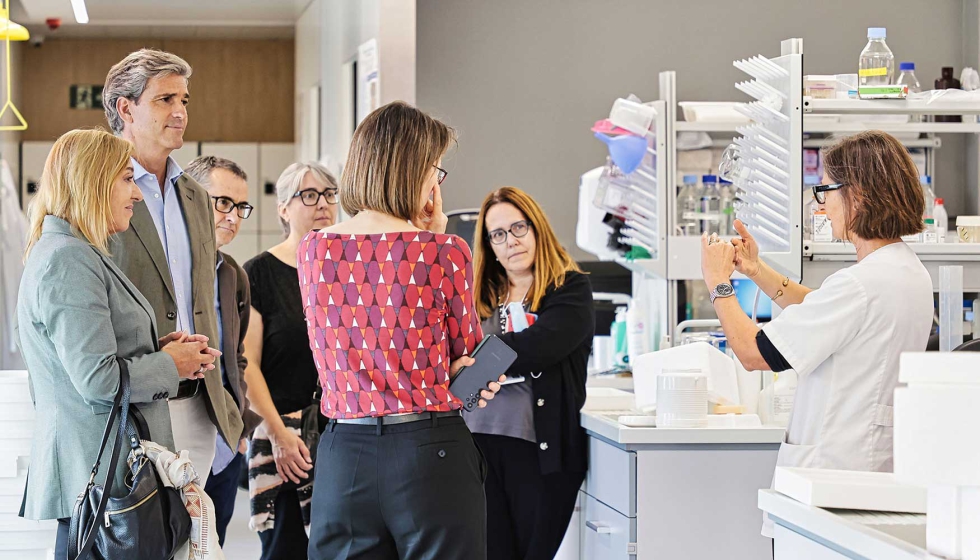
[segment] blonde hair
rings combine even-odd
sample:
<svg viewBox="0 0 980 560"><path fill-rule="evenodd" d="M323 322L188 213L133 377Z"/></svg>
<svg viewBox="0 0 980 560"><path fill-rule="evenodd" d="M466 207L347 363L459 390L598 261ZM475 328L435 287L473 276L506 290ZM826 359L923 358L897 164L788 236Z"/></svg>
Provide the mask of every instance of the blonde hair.
<svg viewBox="0 0 980 560"><path fill-rule="evenodd" d="M103 102L105 114L110 127L115 134L122 134L124 124L117 108L117 100L121 98L129 99L135 102L140 98L150 79L171 75L177 75L189 80L192 74L192 68L185 60L171 53L154 49L142 49L128 55L121 61L111 68L106 78L103 91Z"/></svg>
<svg viewBox="0 0 980 560"><path fill-rule="evenodd" d="M419 217L423 210L422 193L426 179L435 171L434 167L456 139L455 131L440 121L403 102L393 102L374 111L357 127L352 140L346 165L342 173L340 199L342 207L347 214L354 216L364 210L372 210L410 221Z"/></svg>
<svg viewBox="0 0 980 560"><path fill-rule="evenodd" d="M509 284L505 268L495 259L486 227L486 215L493 206L503 203L510 203L522 213L535 233L536 247L533 268L533 279L530 291L530 311L537 312L541 302L549 289L563 287L568 271L582 272L581 268L561 245L543 211L536 201L525 192L515 187L508 186L499 189L489 194L484 201L479 214L476 229L477 235L473 263L475 280L474 298L478 315L483 319L491 316L495 308L509 291Z"/></svg>
<svg viewBox="0 0 980 560"><path fill-rule="evenodd" d="M29 206L29 231L25 259L41 235L44 218L49 215L64 219L93 246L102 253L108 255L108 242L111 234L112 214L110 203L113 186L116 179L129 163L133 152L132 144L101 129L74 130L64 134L56 141L47 158L41 177L39 190Z"/></svg>
<svg viewBox="0 0 980 560"><path fill-rule="evenodd" d="M316 181L327 188L338 189L338 184L334 175L324 166L316 162L298 162L291 165L284 170L278 179L275 187L278 205L281 207L289 204L293 197L298 192L307 173L311 174ZM287 237L290 232L290 224L279 215L279 221L284 233Z"/></svg>

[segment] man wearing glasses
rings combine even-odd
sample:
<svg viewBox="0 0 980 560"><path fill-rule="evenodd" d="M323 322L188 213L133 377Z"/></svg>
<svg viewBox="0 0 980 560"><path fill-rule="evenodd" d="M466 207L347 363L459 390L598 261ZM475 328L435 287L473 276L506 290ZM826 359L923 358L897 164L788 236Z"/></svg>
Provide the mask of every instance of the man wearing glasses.
<svg viewBox="0 0 980 560"><path fill-rule="evenodd" d="M234 397L244 423L242 438L233 449L221 438L217 438L215 456L205 490L214 502L219 540L219 544L223 546L227 527L233 513L239 477L243 464L246 447L245 439L261 421L260 417L249 409L245 376L246 362L243 343L251 309L248 279L243 269L228 255L220 251L234 240L244 219L248 219L254 208L246 201L249 193L246 174L238 165L227 159L211 156L202 156L190 163L184 172L206 188L211 201L215 226L217 254L214 305L218 319L218 347L223 353L219 361L221 377L225 390Z"/></svg>

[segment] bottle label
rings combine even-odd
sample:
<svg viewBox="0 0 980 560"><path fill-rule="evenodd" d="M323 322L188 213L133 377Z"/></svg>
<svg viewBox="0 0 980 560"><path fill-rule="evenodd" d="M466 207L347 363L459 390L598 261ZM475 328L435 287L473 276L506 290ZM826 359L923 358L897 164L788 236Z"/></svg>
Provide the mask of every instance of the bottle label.
<svg viewBox="0 0 980 560"><path fill-rule="evenodd" d="M859 77L865 77L886 76L888 73L888 69L884 67L879 68L875 68L859 69Z"/></svg>
<svg viewBox="0 0 980 560"><path fill-rule="evenodd" d="M924 243L938 243L937 235L935 232L927 231L924 234Z"/></svg>
<svg viewBox="0 0 980 560"><path fill-rule="evenodd" d="M813 242L833 242L833 236L831 222L825 213L821 212L813 214Z"/></svg>
<svg viewBox="0 0 980 560"><path fill-rule="evenodd" d="M784 416L788 417L792 411L795 398L795 393L791 393L787 395L773 395L773 413L777 416Z"/></svg>

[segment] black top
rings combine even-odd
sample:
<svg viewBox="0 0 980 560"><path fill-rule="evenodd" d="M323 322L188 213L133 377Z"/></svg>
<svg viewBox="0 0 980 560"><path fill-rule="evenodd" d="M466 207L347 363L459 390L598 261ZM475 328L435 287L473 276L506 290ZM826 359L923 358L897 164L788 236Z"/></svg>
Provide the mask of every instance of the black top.
<svg viewBox="0 0 980 560"><path fill-rule="evenodd" d="M499 337L518 353L518 358L508 371L508 375L523 375L532 385L534 422L542 475L557 472L585 472L588 463L586 435L581 425L580 412L585 402L588 358L591 352L594 334L594 310L592 290L588 276L575 272L568 272L563 287L556 289L550 288L540 304L535 323L521 333L505 333Z"/></svg>
<svg viewBox="0 0 980 560"><path fill-rule="evenodd" d="M263 324L263 345L260 365L274 404L281 415L294 412L312 404L314 391L319 390L319 381L310 345L300 292L297 268L286 264L268 252L263 252L243 265L248 276L251 292L251 305L260 313Z"/></svg>
<svg viewBox="0 0 980 560"><path fill-rule="evenodd" d="M761 355L768 365L770 370L774 372L780 372L793 369L776 347L772 343L764 331L760 330L756 336L757 345Z"/></svg>

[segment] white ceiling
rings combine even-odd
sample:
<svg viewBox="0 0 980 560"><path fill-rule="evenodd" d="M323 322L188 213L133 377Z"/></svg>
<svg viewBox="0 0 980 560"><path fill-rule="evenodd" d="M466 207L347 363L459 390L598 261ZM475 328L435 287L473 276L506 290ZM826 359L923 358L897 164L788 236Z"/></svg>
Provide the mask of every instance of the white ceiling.
<svg viewBox="0 0 980 560"><path fill-rule="evenodd" d="M102 26L178 26L207 27L214 26L237 27L293 27L311 0L86 0L91 27ZM76 24L70 0L12 0L11 16L14 21L24 24L43 24L46 18L61 17L63 29L73 35L74 27L86 27Z"/></svg>

